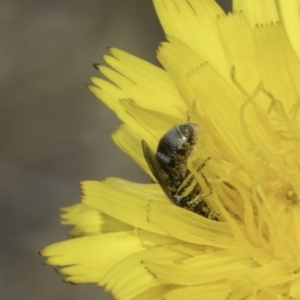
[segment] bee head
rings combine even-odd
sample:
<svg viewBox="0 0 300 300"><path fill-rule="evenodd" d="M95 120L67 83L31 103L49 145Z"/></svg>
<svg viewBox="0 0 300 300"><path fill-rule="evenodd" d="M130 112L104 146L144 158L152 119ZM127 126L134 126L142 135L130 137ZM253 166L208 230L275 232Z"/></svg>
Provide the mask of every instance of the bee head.
<svg viewBox="0 0 300 300"><path fill-rule="evenodd" d="M158 162L171 167L176 164L180 160L186 160L193 149L197 140L199 131L199 126L194 123L182 123L184 124L179 124L171 128L161 139L159 143L156 155Z"/></svg>

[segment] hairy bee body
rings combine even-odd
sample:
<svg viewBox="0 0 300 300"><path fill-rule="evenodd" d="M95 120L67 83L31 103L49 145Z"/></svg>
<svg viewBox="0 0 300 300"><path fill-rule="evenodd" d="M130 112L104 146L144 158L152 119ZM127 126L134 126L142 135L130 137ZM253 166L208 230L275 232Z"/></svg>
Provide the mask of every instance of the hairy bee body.
<svg viewBox="0 0 300 300"><path fill-rule="evenodd" d="M187 161L196 144L199 133L199 126L194 123L183 123L173 127L160 139L155 156L146 142L142 140L142 145L145 158L154 176L170 200L176 205L194 212L210 219L216 219L214 214L207 205L200 185L187 167ZM208 159L207 158L198 169L199 172L203 167ZM204 180L207 184L210 187L204 176L203 175Z"/></svg>

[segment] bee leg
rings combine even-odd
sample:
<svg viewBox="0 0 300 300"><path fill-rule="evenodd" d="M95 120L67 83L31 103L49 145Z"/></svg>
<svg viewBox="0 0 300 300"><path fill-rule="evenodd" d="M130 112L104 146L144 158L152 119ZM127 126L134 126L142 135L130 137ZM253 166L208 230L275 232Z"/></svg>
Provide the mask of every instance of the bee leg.
<svg viewBox="0 0 300 300"><path fill-rule="evenodd" d="M189 110L186 111L187 121L190 122L191 118L191 114Z"/></svg>
<svg viewBox="0 0 300 300"><path fill-rule="evenodd" d="M197 169L197 171L198 173L199 171L202 177L209 189L209 193L206 195L202 195L203 198L208 196L212 194L213 192L211 184L209 183L206 177L202 171L201 173L200 171L204 168L207 162L208 161L212 158L210 157L209 157L205 159Z"/></svg>
<svg viewBox="0 0 300 300"><path fill-rule="evenodd" d="M202 162L198 168L197 167L197 172L200 172L205 166L207 162L208 161L212 158L210 157L209 157L204 160Z"/></svg>
<svg viewBox="0 0 300 300"><path fill-rule="evenodd" d="M200 172L202 173L200 173L205 182L209 189L209 193L205 195L202 195L203 199L205 197L207 197L213 193L212 187L210 183L208 181L205 175L203 174L205 173Z"/></svg>

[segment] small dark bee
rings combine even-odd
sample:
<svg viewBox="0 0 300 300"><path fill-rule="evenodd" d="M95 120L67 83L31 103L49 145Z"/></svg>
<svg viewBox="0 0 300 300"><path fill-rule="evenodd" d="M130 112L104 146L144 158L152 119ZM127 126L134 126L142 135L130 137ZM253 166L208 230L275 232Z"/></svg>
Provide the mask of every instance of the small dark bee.
<svg viewBox="0 0 300 300"><path fill-rule="evenodd" d="M199 134L199 126L194 123L183 123L173 127L160 139L155 156L146 142L142 139L142 145L144 156L154 176L170 200L177 206L184 208L211 219L217 220L215 213L209 208L204 198L209 195L212 193L211 187L202 173L201 174L210 191L208 195L203 195L201 187L196 179L187 167L187 161L190 154L194 148ZM201 171L205 164L209 159L208 157L200 166L196 171Z"/></svg>

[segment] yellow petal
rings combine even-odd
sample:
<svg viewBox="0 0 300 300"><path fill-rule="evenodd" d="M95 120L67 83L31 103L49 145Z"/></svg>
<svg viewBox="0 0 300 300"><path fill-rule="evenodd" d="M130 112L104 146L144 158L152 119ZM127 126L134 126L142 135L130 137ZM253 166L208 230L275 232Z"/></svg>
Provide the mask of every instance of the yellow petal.
<svg viewBox="0 0 300 300"><path fill-rule="evenodd" d="M114 111L118 117L122 120L127 120L129 117L125 111L125 109L120 105L119 100L125 97L129 98L129 94L124 93L124 91L123 91L113 84L107 81L97 77L91 77L91 82L92 80L93 85L89 85L87 86L90 91L98 98L105 103L107 107Z"/></svg>
<svg viewBox="0 0 300 300"><path fill-rule="evenodd" d="M135 228L135 233L137 237L139 237L143 244L143 245L147 246L146 245L150 248L154 246L172 246L172 248L186 254L191 255L190 251L189 253L190 248L186 249L184 245L187 245L180 240L170 236L165 236L158 234L150 232L149 231ZM196 252L197 254L200 252ZM197 251L198 249L194 250Z"/></svg>
<svg viewBox="0 0 300 300"><path fill-rule="evenodd" d="M292 270L286 266L283 262L277 261L273 261L269 263L267 263L261 267L253 270L251 277L254 282L262 287L269 286L273 286L281 284L288 283L293 280L295 279L299 279L300 275L298 271Z"/></svg>
<svg viewBox="0 0 300 300"><path fill-rule="evenodd" d="M254 286L253 285L253 281L252 283L251 278L247 278L245 279L244 279L239 282L232 280L234 281L229 282L230 288L230 296L228 299L232 300L243 299L252 299L251 296L248 295L252 295L256 293L256 290Z"/></svg>
<svg viewBox="0 0 300 300"><path fill-rule="evenodd" d="M255 37L257 49L259 66L264 85L268 92L277 100L281 101L287 114L291 112L292 106L299 101L300 89L299 83L300 73L300 65L299 60L288 39L282 25L280 24L255 27Z"/></svg>
<svg viewBox="0 0 300 300"><path fill-rule="evenodd" d="M141 141L142 139L146 140L148 144L154 145L157 143L156 139L152 136L151 136L149 132L144 132L142 136L136 133L135 129L130 127L126 124L122 124L117 131L112 134L112 138L118 147L126 153L151 176L153 176L148 166L143 153Z"/></svg>
<svg viewBox="0 0 300 300"><path fill-rule="evenodd" d="M144 130L143 132L137 133L137 128L132 128L125 124L122 124L117 131L112 134L112 138L118 147L126 153L139 165L144 169L153 180L156 181L151 170L150 169L147 163L143 153L141 141L145 140L150 147L154 153L157 148L160 138L152 136L155 134L150 133L150 130ZM166 129L168 129L173 126L171 126Z"/></svg>
<svg viewBox="0 0 300 300"><path fill-rule="evenodd" d="M176 124L181 123L185 121L187 117L185 111L181 111L181 116L173 116L169 110L159 112L157 111L143 108L138 105L133 101L129 99L122 99L121 103L129 114L135 117L135 118L142 128L141 132L141 136L144 140L143 134L145 131L149 131L151 135L155 137L157 140L160 139L163 134Z"/></svg>
<svg viewBox="0 0 300 300"><path fill-rule="evenodd" d="M285 28L285 30L294 49L298 56L299 59L300 57L300 38L299 40L300 32L300 17L299 13L300 5L300 0L288 0L290 1L282 0L276 0L276 2L278 6L279 11L280 19L283 23Z"/></svg>
<svg viewBox="0 0 300 300"><path fill-rule="evenodd" d="M289 296L295 299L300 299L300 279L296 279L291 282L291 286L289 294Z"/></svg>
<svg viewBox="0 0 300 300"><path fill-rule="evenodd" d="M98 283L105 274L116 264L131 254L141 251L145 249L141 243L140 239L134 236L132 232L120 232L107 234L98 236L82 237L61 242L48 246L41 251L42 256L49 257L45 262L46 264L50 265L65 266L58 271L64 275L66 275L65 281L77 284L84 283Z"/></svg>
<svg viewBox="0 0 300 300"><path fill-rule="evenodd" d="M131 300L155 300L166 299L165 296L165 294L169 291L174 289L174 286L170 285L158 285L143 292L132 298Z"/></svg>
<svg viewBox="0 0 300 300"><path fill-rule="evenodd" d="M170 36L173 36L185 44L192 49L204 59L212 64L221 75L225 76L228 74L228 68L226 59L219 38L216 23L217 16L224 13L214 0L192 0L188 1L184 0L154 0L154 5L161 23L166 34Z"/></svg>
<svg viewBox="0 0 300 300"><path fill-rule="evenodd" d="M61 224L66 225L74 225L74 227L71 231L70 234L75 237L82 236L96 235L96 234L112 232L125 231L134 229L128 224L124 223L105 214L96 209L81 203L68 207L60 209L65 212L61 216Z"/></svg>
<svg viewBox="0 0 300 300"><path fill-rule="evenodd" d="M71 235L76 236L92 235L101 233L101 218L98 210L97 210L84 204L81 203L65 208L60 209L65 213L61 215L61 224L68 225L75 225L75 226L70 233Z"/></svg>
<svg viewBox="0 0 300 300"><path fill-rule="evenodd" d="M244 149L248 147L247 141L245 138L245 134L240 126L236 125L240 123L240 118L238 113L242 102L242 99L226 81L216 73L210 65L206 64L194 70L190 75L189 79L192 87L197 97L198 110L209 116L211 122L218 132L221 137L229 143L231 149L235 154L239 162L247 162L248 158L249 158ZM206 99L203 101L198 101L201 99Z"/></svg>
<svg viewBox="0 0 300 300"><path fill-rule="evenodd" d="M247 90L249 94L255 89L261 79L260 78L258 67L257 57L253 32L248 23L243 12L236 12L228 15L224 15L218 18L218 28L221 40L228 57L230 64L230 66L235 67L235 76L238 82Z"/></svg>
<svg viewBox="0 0 300 300"><path fill-rule="evenodd" d="M226 248L235 247L236 244L232 235L229 227L226 223L218 222L210 220L184 209L175 206L170 203L151 202L149 210L149 221L155 224L164 230L170 235L180 240L200 245L211 246L219 248Z"/></svg>
<svg viewBox="0 0 300 300"><path fill-rule="evenodd" d="M108 83L104 80L93 77L91 81L95 84L96 88L90 87L91 91L99 98L110 108L118 113L120 109L118 100L125 98L131 99L143 108L160 111L163 110L168 111L170 115L177 116L181 116L181 111L183 102L170 76L163 70L143 60L118 49L110 48L111 56L103 56L109 67L102 66L98 66L100 72L110 80L113 84ZM126 121L122 119L126 124Z"/></svg>
<svg viewBox="0 0 300 300"><path fill-rule="evenodd" d="M115 178L110 178L102 182L92 181L86 181L82 183L83 192L84 196L82 200L83 203L99 210L110 216L135 227L147 230L164 235L167 235L160 227L150 222L149 222L147 214L149 203L151 201L167 201L161 189L158 185L150 184L139 184Z"/></svg>
<svg viewBox="0 0 300 300"><path fill-rule="evenodd" d="M170 283L181 285L195 285L214 282L225 279L229 280L236 278L238 272L240 278L249 274L253 267L253 261L247 254L243 254L240 250L233 252L229 250L221 250L219 251L215 251L211 253L205 253L198 256L187 259L177 264L165 264L154 261L146 261L145 264L150 271L157 278Z"/></svg>
<svg viewBox="0 0 300 300"><path fill-rule="evenodd" d="M195 94L190 87L187 75L196 67L204 63L204 59L196 53L190 48L186 45L175 38L169 36L168 38L169 42L162 43L159 48L157 55L159 60L163 66L172 77L185 100L189 109L193 108L192 107L193 101L195 101Z"/></svg>
<svg viewBox="0 0 300 300"><path fill-rule="evenodd" d="M187 256L171 249L157 247L146 251L140 252L130 256L123 260L108 272L99 283L102 286L111 293L114 299L128 300L150 288L161 284L163 283L159 280L145 267L144 260L152 259L158 262L165 263L171 263L188 257Z"/></svg>
<svg viewBox="0 0 300 300"><path fill-rule="evenodd" d="M266 138L270 133L265 131L269 129L266 123L258 118L260 115L253 109L251 104L254 96L252 95L246 99L222 78L218 75L210 65L206 64L197 68L190 74L189 79L198 100L197 104L199 113L205 114L205 118L209 117L209 121L213 129L205 128L213 132L215 131L214 135L220 140L228 143L226 147L232 151L230 157L223 157L224 161L229 161L238 167L245 166L249 167L248 173L252 173L254 167L253 163L255 147L262 142L266 143ZM276 143L272 140L269 140L270 147L275 147ZM260 91L260 87L255 90L254 94ZM266 111L263 116L267 118Z"/></svg>
<svg viewBox="0 0 300 300"><path fill-rule="evenodd" d="M257 24L263 24L272 22L274 23L278 21L279 19L276 5L276 1L272 0L233 0L233 10L236 11L243 11L245 14L248 20L249 24L253 27Z"/></svg>
<svg viewBox="0 0 300 300"><path fill-rule="evenodd" d="M199 300L199 295L201 295L201 300L210 300L214 299L223 300L229 299L228 296L230 292L227 284L223 282L219 282L221 283L212 284L208 284L191 287L188 287L176 289L166 294L163 299L170 300L180 300L184 299L193 300Z"/></svg>

